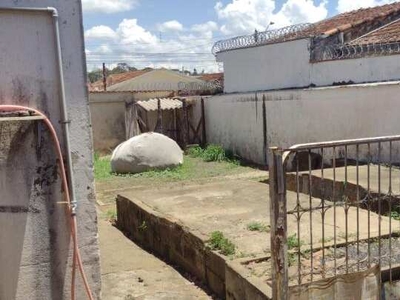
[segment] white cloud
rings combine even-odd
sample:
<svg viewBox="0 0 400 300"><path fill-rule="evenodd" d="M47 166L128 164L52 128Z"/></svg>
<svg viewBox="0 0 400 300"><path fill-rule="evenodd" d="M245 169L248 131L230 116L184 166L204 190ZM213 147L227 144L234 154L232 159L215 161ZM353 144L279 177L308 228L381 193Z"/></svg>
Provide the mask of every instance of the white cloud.
<svg viewBox="0 0 400 300"><path fill-rule="evenodd" d="M182 31L183 29L183 25L179 22L176 20L171 20L158 25L157 27L159 31L163 32L167 32Z"/></svg>
<svg viewBox="0 0 400 300"><path fill-rule="evenodd" d="M200 24L196 24L191 27L191 30L195 32L201 32L214 31L218 30L218 24L212 21L208 21L208 22Z"/></svg>
<svg viewBox="0 0 400 300"><path fill-rule="evenodd" d="M272 17L272 21L275 23L275 27L279 27L302 23L313 23L321 20L327 17L328 11L326 7L328 1L322 1L319 5L315 5L312 0L288 0L282 7L280 11Z"/></svg>
<svg viewBox="0 0 400 300"><path fill-rule="evenodd" d="M138 68L143 68L147 66L175 68L181 69L182 66L193 71L193 67L199 70L214 71L220 70L211 52L212 45L217 41L216 36L220 39L221 34L226 36L230 35L250 34L256 29L260 31L266 29L271 21L275 22L274 28L298 23L319 21L327 16L327 0L320 1L317 5L313 0L286 0L277 12L275 0L231 0L227 5L219 1L214 8L217 14L218 22L210 21L186 27L177 20L172 20L156 25L157 31L153 33L140 25L137 19L124 19L117 28L111 28L103 25L94 27L85 32L87 48L87 56L89 64L89 69L94 65L99 66L103 61L111 65L120 62L126 62ZM158 31L172 32L172 34L166 34L161 40L158 35Z"/></svg>
<svg viewBox="0 0 400 300"><path fill-rule="evenodd" d="M365 8L370 7L387 4L395 2L398 2L398 0L350 0L352 1L344 0L339 0L338 3L337 9L340 13L349 11L361 8Z"/></svg>
<svg viewBox="0 0 400 300"><path fill-rule="evenodd" d="M139 24L137 19L124 19L115 30L104 25L93 27L85 32L86 39L88 70L99 67L103 61L111 67L119 62L125 62L138 68L151 67L161 67L179 69L184 68L191 71L195 68L199 71L214 72L220 70L211 52L211 48L215 40L213 37L213 32L219 29L215 22L207 22L203 24L197 24L188 29L184 29L182 24L182 30L171 36L160 40L157 33L153 33L145 29ZM106 36L101 36L103 31Z"/></svg>
<svg viewBox="0 0 400 300"><path fill-rule="evenodd" d="M93 39L106 40L115 39L117 36L116 32L108 26L100 25L101 26L96 26L91 28L91 29L85 31L85 35L86 39Z"/></svg>
<svg viewBox="0 0 400 300"><path fill-rule="evenodd" d="M323 1L317 6L313 0L289 0L284 3L280 11L274 13L276 6L274 0L231 0L233 1L225 6L220 1L214 6L219 20L223 23L220 29L225 35L242 34L247 34L252 32L256 29L260 31L266 30L270 22L274 22L274 27L280 27L298 23L313 22L326 18L328 11L326 7L327 2Z"/></svg>
<svg viewBox="0 0 400 300"><path fill-rule="evenodd" d="M139 0L82 0L82 4L84 12L87 12L107 13L107 14L120 12L127 11L131 10L137 6L139 2Z"/></svg>

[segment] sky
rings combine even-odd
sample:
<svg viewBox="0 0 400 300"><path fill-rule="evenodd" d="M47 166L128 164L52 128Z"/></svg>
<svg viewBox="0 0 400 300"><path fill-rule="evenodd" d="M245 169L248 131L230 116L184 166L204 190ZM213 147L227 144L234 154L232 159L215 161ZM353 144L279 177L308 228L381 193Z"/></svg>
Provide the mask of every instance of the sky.
<svg viewBox="0 0 400 300"><path fill-rule="evenodd" d="M312 23L340 13L364 7L368 7L395 2L400 0L82 0L88 70L92 70L101 66L103 62L110 68L115 67L117 63L126 63L139 69L147 67L160 68L183 69L193 71L194 67L199 72L217 72L222 71L222 65L216 62L215 58L211 53L212 46L216 41L242 35L253 33L255 29L262 31L269 29L274 29L300 23Z"/></svg>

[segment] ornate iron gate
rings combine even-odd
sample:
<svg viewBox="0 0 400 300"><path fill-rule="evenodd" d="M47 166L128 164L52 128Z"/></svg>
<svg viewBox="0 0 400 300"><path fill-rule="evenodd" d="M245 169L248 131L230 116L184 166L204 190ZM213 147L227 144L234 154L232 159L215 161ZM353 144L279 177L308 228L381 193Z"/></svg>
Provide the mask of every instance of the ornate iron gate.
<svg viewBox="0 0 400 300"><path fill-rule="evenodd" d="M314 143L299 145L287 149L271 148L269 158L270 173L271 253L273 299L289 299L289 286L297 286L362 272L378 266L383 281L391 282L395 279L400 261L400 169L398 168L400 160L400 136L383 137Z"/></svg>

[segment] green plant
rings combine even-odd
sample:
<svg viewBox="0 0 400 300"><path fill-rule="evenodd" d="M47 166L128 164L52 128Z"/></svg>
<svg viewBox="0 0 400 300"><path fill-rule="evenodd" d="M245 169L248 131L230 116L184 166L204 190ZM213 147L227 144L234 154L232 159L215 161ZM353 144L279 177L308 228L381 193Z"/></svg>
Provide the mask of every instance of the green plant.
<svg viewBox="0 0 400 300"><path fill-rule="evenodd" d="M115 209L111 209L106 212L106 216L107 220L111 222L115 222L117 218L117 213Z"/></svg>
<svg viewBox="0 0 400 300"><path fill-rule="evenodd" d="M226 256L235 254L235 251L236 247L230 240L225 237L221 231L215 231L211 233L211 235L210 239L208 243L208 244L212 250L220 251L223 255L227 255Z"/></svg>
<svg viewBox="0 0 400 300"><path fill-rule="evenodd" d="M392 211L390 215L390 217L396 220L400 220L400 213L397 211Z"/></svg>
<svg viewBox="0 0 400 300"><path fill-rule="evenodd" d="M289 253L288 256L288 263L289 267L296 265L296 264L298 260L298 254L294 253Z"/></svg>
<svg viewBox="0 0 400 300"><path fill-rule="evenodd" d="M220 146L218 145L214 145L210 144L212 145L207 146L202 155L203 160L207 162L215 161L219 162L228 160L225 154L225 150Z"/></svg>
<svg viewBox="0 0 400 300"><path fill-rule="evenodd" d="M296 248L300 248L304 243L303 241L298 239L297 234L293 234L293 235L287 237L287 241L288 249L290 250Z"/></svg>
<svg viewBox="0 0 400 300"><path fill-rule="evenodd" d="M325 237L323 240L322 238L318 241L321 243L325 243L323 244L331 242L334 238L332 237Z"/></svg>
<svg viewBox="0 0 400 300"><path fill-rule="evenodd" d="M145 231L147 228L146 221L143 221L141 225L139 226L139 230Z"/></svg>
<svg viewBox="0 0 400 300"><path fill-rule="evenodd" d="M199 146L195 146L190 148L189 148L187 152L188 155L195 158L198 157L202 157L203 153L204 153L204 149Z"/></svg>
<svg viewBox="0 0 400 300"><path fill-rule="evenodd" d="M103 179L107 179L111 177L112 177L110 162L110 156L105 156L101 157L98 153L94 153L94 175L96 180Z"/></svg>
<svg viewBox="0 0 400 300"><path fill-rule="evenodd" d="M269 232L270 230L270 226L259 222L258 222L255 221L248 224L247 225L247 229L250 231Z"/></svg>

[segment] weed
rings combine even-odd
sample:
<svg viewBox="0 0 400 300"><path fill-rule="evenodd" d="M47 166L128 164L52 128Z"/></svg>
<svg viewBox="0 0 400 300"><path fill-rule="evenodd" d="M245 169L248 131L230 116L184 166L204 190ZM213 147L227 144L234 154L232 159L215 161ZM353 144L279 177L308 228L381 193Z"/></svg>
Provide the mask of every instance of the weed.
<svg viewBox="0 0 400 300"><path fill-rule="evenodd" d="M296 234L294 234L292 235L287 237L287 241L288 249L290 250L296 248L300 248L304 243L301 239L300 242Z"/></svg>
<svg viewBox="0 0 400 300"><path fill-rule="evenodd" d="M228 160L225 154L225 151L221 146L217 145L209 145L204 151L202 155L203 160L207 162L215 161L219 162Z"/></svg>
<svg viewBox="0 0 400 300"><path fill-rule="evenodd" d="M112 209L110 211L109 209L106 213L106 216L107 220L113 223L115 222L117 218L117 214L116 210Z"/></svg>
<svg viewBox="0 0 400 300"><path fill-rule="evenodd" d="M108 156L100 157L99 153L95 153L94 156L94 175L96 179L107 179L111 177L112 177L111 169L110 164L110 157Z"/></svg>
<svg viewBox="0 0 400 300"><path fill-rule="evenodd" d="M211 235L210 239L208 243L211 249L214 250L220 251L223 255L227 255L226 256L235 254L235 246L230 240L225 237L221 231L215 231L211 233Z"/></svg>
<svg viewBox="0 0 400 300"><path fill-rule="evenodd" d="M240 253L236 255L236 258L244 258L248 256L246 253L241 251L242 252L238 252Z"/></svg>
<svg viewBox="0 0 400 300"><path fill-rule="evenodd" d="M299 256L295 253L288 253L288 263L289 267L293 266L297 263L298 257Z"/></svg>
<svg viewBox="0 0 400 300"><path fill-rule="evenodd" d="M141 225L139 226L139 230L145 231L147 228L146 221L143 221Z"/></svg>
<svg viewBox="0 0 400 300"><path fill-rule="evenodd" d="M390 217L396 220L400 220L400 213L397 211L392 211L390 215Z"/></svg>
<svg viewBox="0 0 400 300"><path fill-rule="evenodd" d="M247 225L247 229L250 231L269 232L270 230L270 226L259 222L258 222L255 221L248 224Z"/></svg>
<svg viewBox="0 0 400 300"><path fill-rule="evenodd" d="M331 237L325 237L323 240L322 238L318 241L321 243L329 243L330 242L335 238Z"/></svg>
<svg viewBox="0 0 400 300"><path fill-rule="evenodd" d="M338 235L338 237L345 240L346 238L346 233L344 232L339 232ZM355 233L348 233L347 236L348 239L356 238L357 236L357 234Z"/></svg>
<svg viewBox="0 0 400 300"><path fill-rule="evenodd" d="M190 148L189 148L187 152L188 155L195 158L198 157L202 157L203 153L204 153L204 149L199 146L195 146Z"/></svg>

